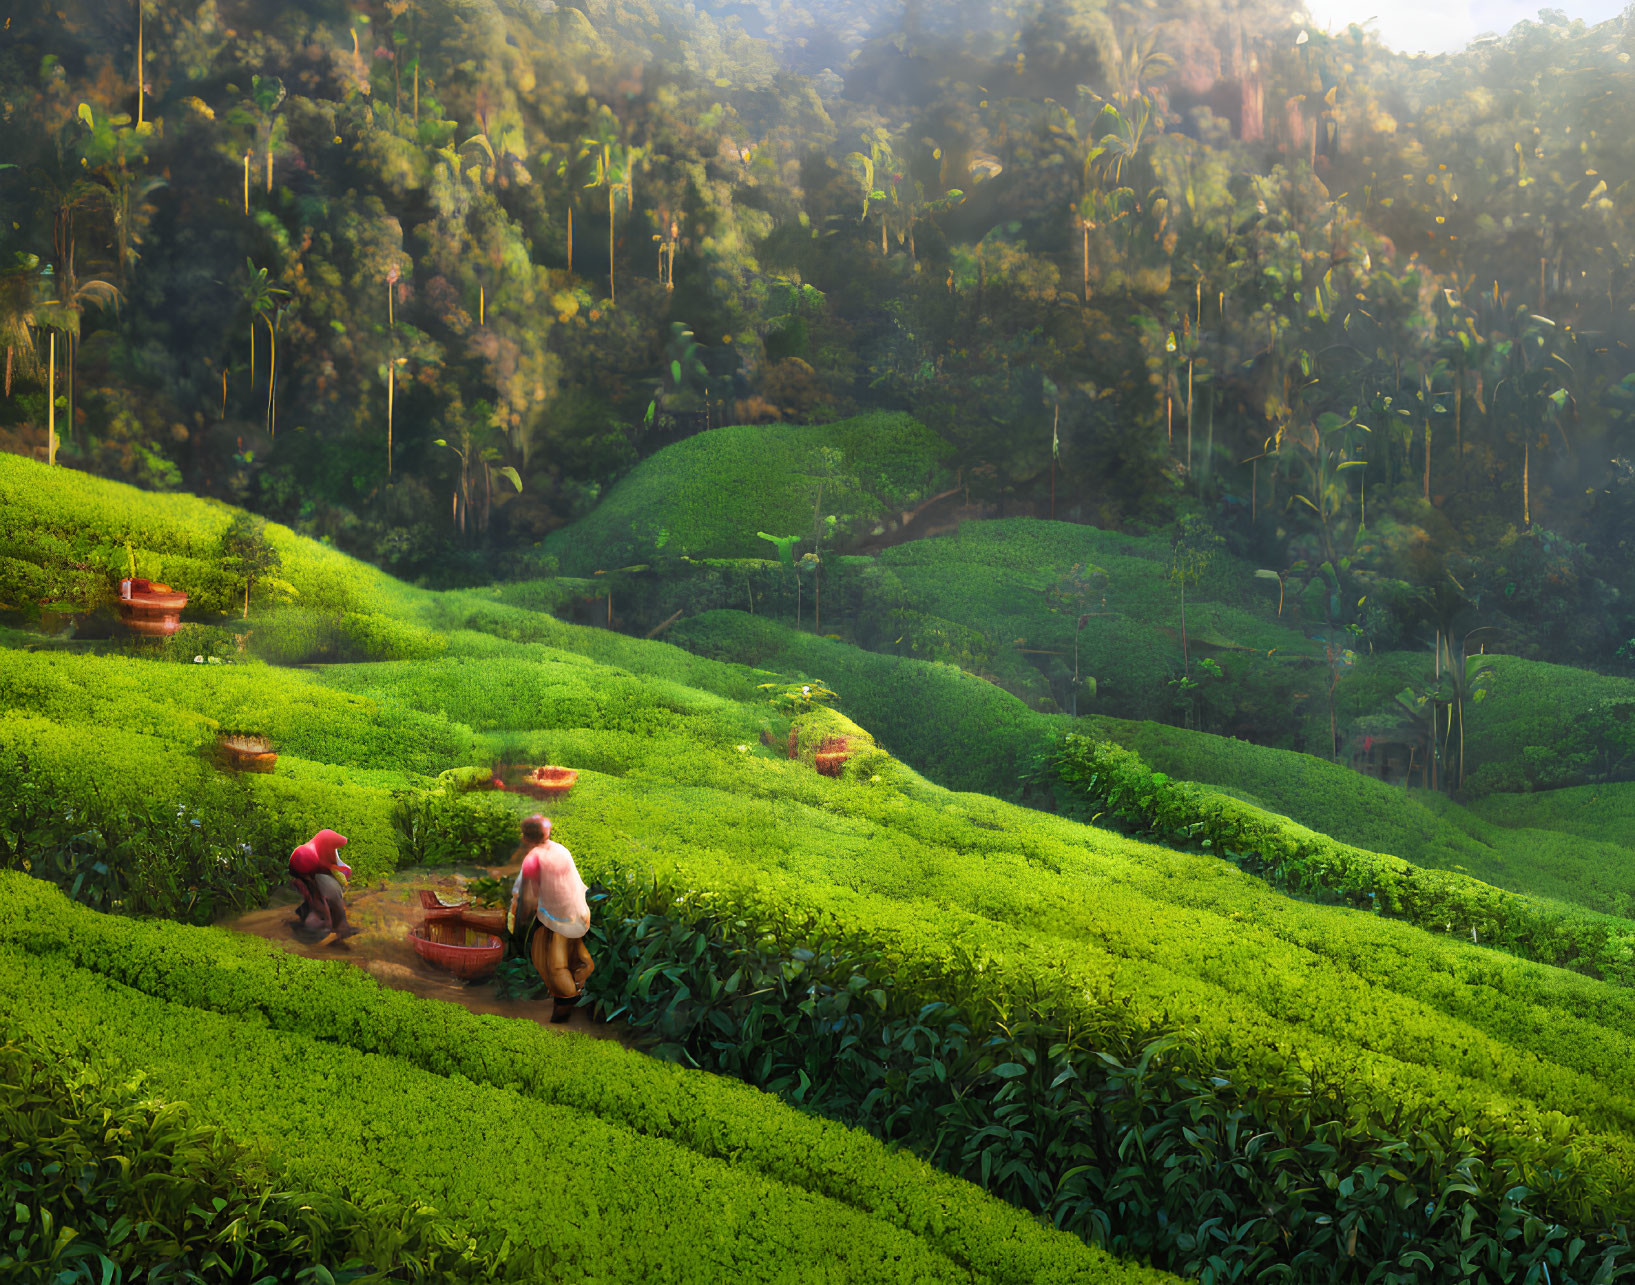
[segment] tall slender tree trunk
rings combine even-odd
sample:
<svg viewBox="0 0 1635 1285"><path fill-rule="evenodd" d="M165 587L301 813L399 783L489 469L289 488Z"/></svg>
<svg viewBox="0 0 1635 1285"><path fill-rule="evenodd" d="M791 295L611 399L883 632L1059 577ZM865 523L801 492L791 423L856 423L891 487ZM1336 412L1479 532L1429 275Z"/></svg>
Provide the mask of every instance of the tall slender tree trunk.
<svg viewBox="0 0 1635 1285"><path fill-rule="evenodd" d="M615 224L615 208L614 189L610 177L608 200L609 250L609 273L610 305L616 302L615 286L614 282L615 272L615 244L614 240Z"/></svg>
<svg viewBox="0 0 1635 1285"><path fill-rule="evenodd" d="M1189 475L1191 474L1193 462L1193 421L1194 389L1194 361L1189 357L1188 366L1188 377L1186 401L1186 462Z"/></svg>
<svg viewBox="0 0 1635 1285"><path fill-rule="evenodd" d="M573 209L570 197L567 210L567 232L566 241L567 267L571 276L573 269Z"/></svg>
<svg viewBox="0 0 1635 1285"><path fill-rule="evenodd" d="M1524 506L1524 527L1530 527L1530 442L1524 442L1524 472L1523 476Z"/></svg>
<svg viewBox="0 0 1635 1285"><path fill-rule="evenodd" d="M265 319L269 333L269 386L267 415L270 436L276 437L275 401L276 359L276 345L273 319L269 315Z"/></svg>
<svg viewBox="0 0 1635 1285"><path fill-rule="evenodd" d="M49 333L48 371L48 465L54 466L57 448L55 394L55 330Z"/></svg>
<svg viewBox="0 0 1635 1285"><path fill-rule="evenodd" d="M395 373L390 357L389 360L387 374L388 411L386 440L387 454L387 476L389 481L392 474L393 428Z"/></svg>
<svg viewBox="0 0 1635 1285"><path fill-rule="evenodd" d="M1429 413L1427 412L1424 424L1425 456L1424 479L1424 498L1428 503L1430 498L1432 431Z"/></svg>
<svg viewBox="0 0 1635 1285"><path fill-rule="evenodd" d="M143 17L142 0L138 0L137 6L138 14L138 23L136 53L137 126L139 131L145 123L144 111L145 87L145 76L143 34Z"/></svg>
<svg viewBox="0 0 1635 1285"><path fill-rule="evenodd" d="M1203 471L1206 478L1210 476L1212 472L1213 438L1213 417L1214 407L1213 382L1207 384L1208 390L1206 440L1205 458Z"/></svg>
<svg viewBox="0 0 1635 1285"><path fill-rule="evenodd" d="M249 201L251 161L252 152L247 150L243 158L243 212L247 217L250 212L250 205Z"/></svg>

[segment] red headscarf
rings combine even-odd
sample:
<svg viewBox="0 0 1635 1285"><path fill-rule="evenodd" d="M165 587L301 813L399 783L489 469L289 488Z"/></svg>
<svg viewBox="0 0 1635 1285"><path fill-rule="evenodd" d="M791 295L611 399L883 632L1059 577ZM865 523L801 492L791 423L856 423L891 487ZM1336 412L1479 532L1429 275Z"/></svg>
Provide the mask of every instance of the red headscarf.
<svg viewBox="0 0 1635 1285"><path fill-rule="evenodd" d="M347 838L328 828L319 831L312 839L296 848L291 855L289 866L291 873L297 875L312 875L326 870L338 872L348 878L352 872L351 867L339 858L338 849L348 843Z"/></svg>

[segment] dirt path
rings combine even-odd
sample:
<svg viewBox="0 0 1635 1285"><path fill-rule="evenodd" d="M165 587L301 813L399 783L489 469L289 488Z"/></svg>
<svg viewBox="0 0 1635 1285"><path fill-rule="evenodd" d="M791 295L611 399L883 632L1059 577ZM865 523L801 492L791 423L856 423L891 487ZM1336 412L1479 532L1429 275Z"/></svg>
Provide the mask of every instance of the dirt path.
<svg viewBox="0 0 1635 1285"><path fill-rule="evenodd" d="M401 870L384 882L349 888L346 897L349 920L364 931L344 942L331 945L310 944L297 938L289 923L299 898L288 888L274 894L267 907L225 920L221 926L272 941L291 953L314 959L343 960L362 968L384 986L462 1005L471 1012L530 1020L556 1031L569 1030L634 1046L625 1024L597 1022L586 1005L576 1009L568 1022L554 1027L549 1022L554 1003L547 997L531 1000L499 999L492 981L469 983L430 964L416 953L407 940L408 930L423 920L416 890L430 886L446 900L458 900L466 880L460 873L442 869ZM472 873L504 874L499 870Z"/></svg>

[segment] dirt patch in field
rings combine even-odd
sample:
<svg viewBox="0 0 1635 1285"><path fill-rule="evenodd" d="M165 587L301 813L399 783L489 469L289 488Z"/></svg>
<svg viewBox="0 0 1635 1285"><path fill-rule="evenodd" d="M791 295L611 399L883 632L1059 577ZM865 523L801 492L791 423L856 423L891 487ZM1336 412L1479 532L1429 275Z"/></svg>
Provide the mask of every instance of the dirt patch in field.
<svg viewBox="0 0 1635 1285"><path fill-rule="evenodd" d="M355 885L346 891L348 919L363 931L345 941L326 945L301 939L292 927L298 896L288 888L275 893L267 907L225 920L222 926L273 941L286 951L308 958L349 962L369 973L379 984L428 998L459 1004L472 1012L530 1020L555 1031L569 1031L635 1046L631 1034L623 1023L602 1023L593 1017L588 1005L582 1004L567 1023L550 1025L553 1002L549 997L532 1000L500 999L491 980L469 983L433 965L418 955L408 941L408 931L424 919L416 891L424 887L436 890L445 901L457 901L463 894L465 877L460 873L441 868L430 870L400 870L388 879L368 886ZM504 876L503 870L470 872Z"/></svg>

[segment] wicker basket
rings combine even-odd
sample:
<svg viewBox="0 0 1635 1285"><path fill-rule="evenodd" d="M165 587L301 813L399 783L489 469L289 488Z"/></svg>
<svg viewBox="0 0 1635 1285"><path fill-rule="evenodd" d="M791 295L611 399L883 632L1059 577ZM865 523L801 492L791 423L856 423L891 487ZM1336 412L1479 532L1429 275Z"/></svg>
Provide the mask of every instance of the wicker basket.
<svg viewBox="0 0 1635 1285"><path fill-rule="evenodd" d="M505 949L503 941L494 934L473 929L457 922L431 921L409 930L408 938L415 951L429 962L467 980L475 980L486 976L496 968L503 957Z"/></svg>
<svg viewBox="0 0 1635 1285"><path fill-rule="evenodd" d="M461 918L470 905L469 900L450 905L443 903L434 891L429 889L419 889L418 894L419 900L424 912L424 917L428 922L453 921Z"/></svg>
<svg viewBox="0 0 1635 1285"><path fill-rule="evenodd" d="M259 736L229 735L221 738L220 744L230 766L240 771L270 772L274 771L278 755L271 751L266 738Z"/></svg>
<svg viewBox="0 0 1635 1285"><path fill-rule="evenodd" d="M576 784L577 773L576 769L554 766L540 766L524 776L513 788L534 798L552 798L564 795Z"/></svg>

